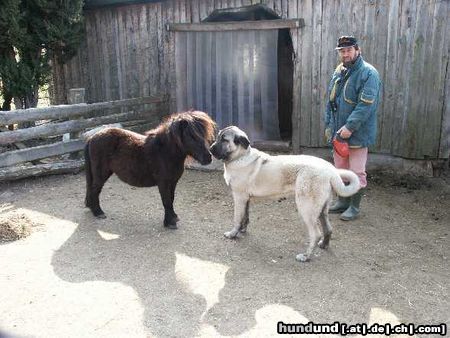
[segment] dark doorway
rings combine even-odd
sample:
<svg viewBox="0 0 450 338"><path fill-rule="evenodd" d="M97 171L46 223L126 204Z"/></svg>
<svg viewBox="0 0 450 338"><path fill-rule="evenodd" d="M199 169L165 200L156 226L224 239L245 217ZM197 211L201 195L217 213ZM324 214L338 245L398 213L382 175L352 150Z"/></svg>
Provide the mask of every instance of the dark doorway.
<svg viewBox="0 0 450 338"><path fill-rule="evenodd" d="M293 71L294 67L293 60L293 45L289 29L278 29L278 45L277 49L278 61L278 114L279 130L280 136L283 141L290 141L292 137L292 118L293 96ZM256 5L247 6L236 8L215 9L203 22L210 22L245 21L268 20L281 19L275 12L266 6L261 4Z"/></svg>

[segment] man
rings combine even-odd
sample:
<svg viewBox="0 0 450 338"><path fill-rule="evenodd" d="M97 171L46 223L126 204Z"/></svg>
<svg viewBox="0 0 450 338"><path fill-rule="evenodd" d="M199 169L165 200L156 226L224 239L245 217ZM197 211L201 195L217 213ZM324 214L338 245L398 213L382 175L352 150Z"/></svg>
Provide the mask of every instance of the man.
<svg viewBox="0 0 450 338"><path fill-rule="evenodd" d="M361 189L354 195L347 198L339 197L336 203L329 208L331 213L342 213L340 217L343 220L352 220L358 217L360 210L360 203L363 192L367 184L365 168L368 154L368 146L374 144L376 139L377 119L376 113L379 102L380 90L381 85L378 72L373 66L363 60L356 38L352 36L343 36L338 39L336 50L338 51L341 62L335 70L328 87L327 102L325 118L325 134L329 143L337 136L349 144L349 157L344 157L333 151L334 163L337 168L349 169L356 173L360 180Z"/></svg>

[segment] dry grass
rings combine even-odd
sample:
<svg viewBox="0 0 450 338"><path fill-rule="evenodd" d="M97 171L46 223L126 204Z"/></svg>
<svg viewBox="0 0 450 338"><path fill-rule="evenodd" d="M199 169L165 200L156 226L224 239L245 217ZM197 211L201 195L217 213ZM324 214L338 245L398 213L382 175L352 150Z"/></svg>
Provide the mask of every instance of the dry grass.
<svg viewBox="0 0 450 338"><path fill-rule="evenodd" d="M28 216L22 213L16 211L12 211L7 213L0 215L0 242L5 242L18 240L26 237L30 235L33 229L37 224L31 220Z"/></svg>

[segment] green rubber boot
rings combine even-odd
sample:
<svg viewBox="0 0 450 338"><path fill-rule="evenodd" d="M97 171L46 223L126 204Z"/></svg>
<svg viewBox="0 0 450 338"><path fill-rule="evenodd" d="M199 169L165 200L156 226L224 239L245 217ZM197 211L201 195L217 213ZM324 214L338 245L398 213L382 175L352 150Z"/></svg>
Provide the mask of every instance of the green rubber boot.
<svg viewBox="0 0 450 338"><path fill-rule="evenodd" d="M350 197L344 197L338 196L338 200L329 208L329 213L340 213L346 210L350 205Z"/></svg>
<svg viewBox="0 0 450 338"><path fill-rule="evenodd" d="M363 189L360 189L357 193L350 197L350 205L345 212L341 214L340 219L346 221L354 220L355 219L359 216L360 210L360 203L363 193Z"/></svg>

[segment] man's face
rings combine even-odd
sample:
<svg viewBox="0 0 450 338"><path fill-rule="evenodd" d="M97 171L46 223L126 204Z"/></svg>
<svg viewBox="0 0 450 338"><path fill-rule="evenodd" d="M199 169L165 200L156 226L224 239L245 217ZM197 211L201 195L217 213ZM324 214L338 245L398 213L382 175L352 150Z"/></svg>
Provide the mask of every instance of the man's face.
<svg viewBox="0 0 450 338"><path fill-rule="evenodd" d="M345 47L338 50L341 61L344 65L353 63L355 61L359 54L359 50L356 50L354 46L350 46L352 47Z"/></svg>

